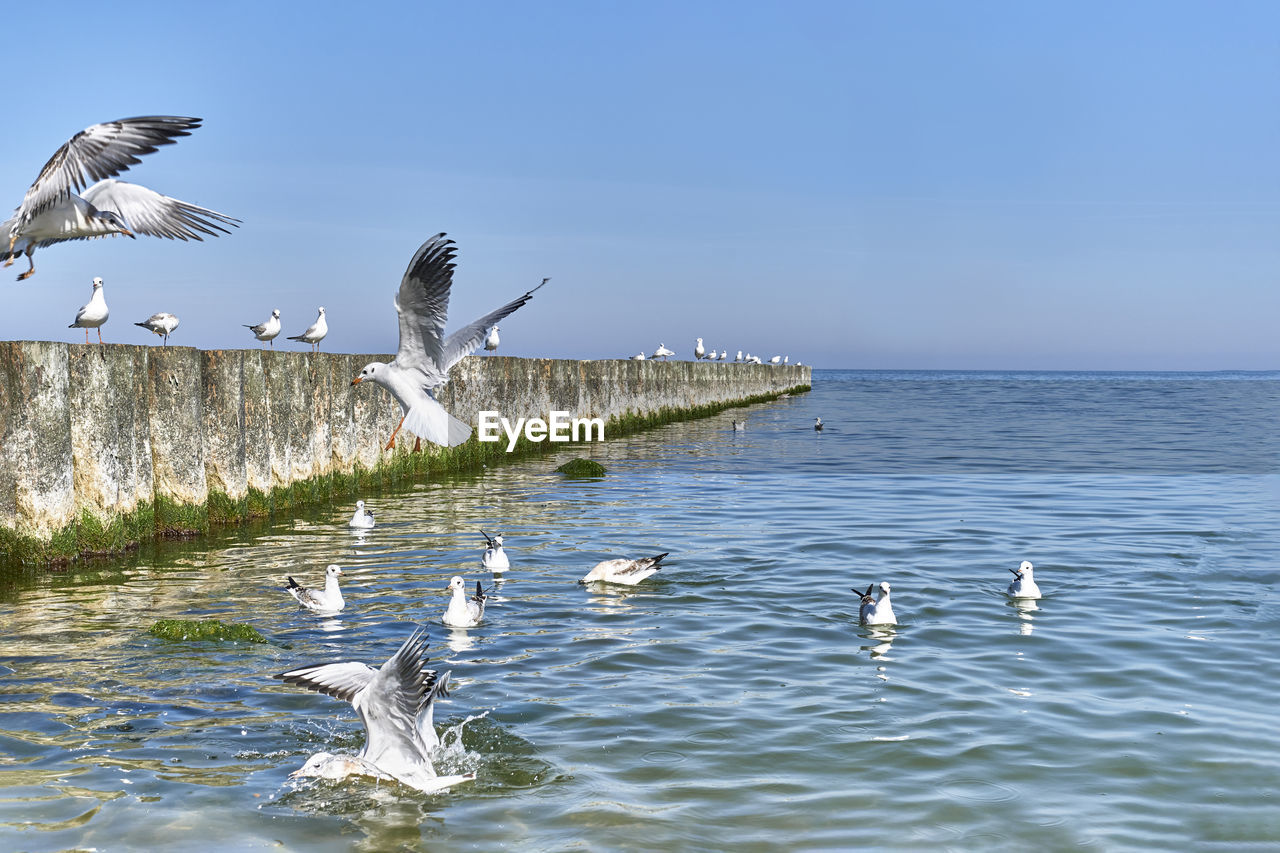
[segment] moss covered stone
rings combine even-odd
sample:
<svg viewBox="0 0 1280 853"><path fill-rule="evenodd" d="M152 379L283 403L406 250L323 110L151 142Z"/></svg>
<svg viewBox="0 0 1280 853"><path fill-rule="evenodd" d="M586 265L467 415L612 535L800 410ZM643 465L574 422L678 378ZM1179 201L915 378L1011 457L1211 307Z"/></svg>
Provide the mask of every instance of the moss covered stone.
<svg viewBox="0 0 1280 853"><path fill-rule="evenodd" d="M249 625L229 624L216 620L183 620L169 619L155 622L148 630L149 634L162 639L181 641L232 641L256 643L267 643L266 637Z"/></svg>
<svg viewBox="0 0 1280 853"><path fill-rule="evenodd" d="M583 458L577 458L556 468L557 472L571 478L596 477L605 476L606 468L598 462Z"/></svg>

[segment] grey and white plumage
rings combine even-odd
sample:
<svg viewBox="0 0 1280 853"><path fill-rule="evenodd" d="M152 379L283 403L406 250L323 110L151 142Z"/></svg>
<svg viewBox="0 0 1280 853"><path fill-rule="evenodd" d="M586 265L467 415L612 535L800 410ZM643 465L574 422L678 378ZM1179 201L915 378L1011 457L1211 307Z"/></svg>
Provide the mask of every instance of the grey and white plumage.
<svg viewBox="0 0 1280 853"><path fill-rule="evenodd" d="M25 254L31 267L17 278L22 281L34 274L33 251L60 242L118 235L133 237L137 234L187 241L229 232L225 226L237 226L240 221L215 211L168 197L143 186L114 180L115 176L140 162L139 157L156 151L159 146L171 144L200 126L201 119L175 116L141 116L93 125L78 133L56 151L42 169L11 218L0 224L0 254L6 267ZM97 182L84 190L90 180Z"/></svg>
<svg viewBox="0 0 1280 853"><path fill-rule="evenodd" d="M322 305L318 310L318 316L315 322L304 331L301 335L288 337L288 340L306 343L312 346L313 351L318 351L319 344L326 336L328 331L325 310Z"/></svg>
<svg viewBox="0 0 1280 853"><path fill-rule="evenodd" d="M474 627L479 624L484 615L486 596L479 581L477 581L474 596L467 597L465 583L460 576L454 576L450 582L451 598L441 621L447 626L458 628Z"/></svg>
<svg viewBox="0 0 1280 853"><path fill-rule="evenodd" d="M813 428L816 431L821 431L824 429L824 425L820 417L816 417L815 422Z"/></svg>
<svg viewBox="0 0 1280 853"><path fill-rule="evenodd" d="M503 537L500 533L491 537L481 529L481 534L486 538L486 549L482 556L482 565L496 574L504 572L510 567L509 560L503 548Z"/></svg>
<svg viewBox="0 0 1280 853"><path fill-rule="evenodd" d="M634 585L647 578L659 570L661 562L670 552L666 552L653 557L634 559L623 558L603 561L594 566L588 574L581 579L578 583L602 582L626 585Z"/></svg>
<svg viewBox="0 0 1280 853"><path fill-rule="evenodd" d="M259 324L254 325L244 324L253 334L257 340L271 342L273 348L273 339L281 332L280 309L273 309L267 320Z"/></svg>
<svg viewBox="0 0 1280 853"><path fill-rule="evenodd" d="M349 527L360 529L370 529L374 527L376 523L373 509L367 509L363 500L358 500L353 515L348 524Z"/></svg>
<svg viewBox="0 0 1280 853"><path fill-rule="evenodd" d="M500 345L499 326L495 324L485 340L484 345L484 349L491 352L497 350Z"/></svg>
<svg viewBox="0 0 1280 853"><path fill-rule="evenodd" d="M287 591L305 608L319 612L336 612L345 608L345 601L340 590L338 578L343 574L341 568L336 564L327 566L325 585L322 589L304 587L298 584L292 576L288 577Z"/></svg>
<svg viewBox="0 0 1280 853"><path fill-rule="evenodd" d="M630 360L642 361L646 360L646 356L644 352L640 352L632 356Z"/></svg>
<svg viewBox="0 0 1280 853"><path fill-rule="evenodd" d="M746 420L745 418L741 421L733 420L732 424L734 432L740 432L745 431L746 427Z"/></svg>
<svg viewBox="0 0 1280 853"><path fill-rule="evenodd" d="M79 309L73 322L67 328L85 328L86 344L89 343L88 329L92 328L97 329L100 343L103 343L100 329L109 317L109 310L105 300L102 277L95 277L92 282L93 291L90 301Z"/></svg>
<svg viewBox="0 0 1280 853"><path fill-rule="evenodd" d="M163 337L163 345L167 345L168 336L179 326L179 318L170 312L158 312L144 321L134 324Z"/></svg>
<svg viewBox="0 0 1280 853"><path fill-rule="evenodd" d="M703 338L697 338L694 350L695 359L702 359L705 357L706 353L703 342Z"/></svg>
<svg viewBox="0 0 1280 853"><path fill-rule="evenodd" d="M660 343L658 348L654 352L652 358L661 358L665 360L670 356L676 354L671 349L666 348L664 343Z"/></svg>
<svg viewBox="0 0 1280 853"><path fill-rule="evenodd" d="M1038 599L1042 598L1040 590L1034 579L1034 568L1032 562L1023 560L1018 569L1010 569L1016 578L1009 585L1007 589L1008 595L1015 598L1028 599Z"/></svg>
<svg viewBox="0 0 1280 853"><path fill-rule="evenodd" d="M361 662L341 662L299 667L273 676L278 679L351 703L365 728L366 742L356 757L321 753L311 758L296 774L340 779L348 774L385 775L424 792L439 791L473 778L474 774L438 777L430 758L430 751L440 744L433 718L435 700L447 693L450 672L440 674L426 667L427 635L419 628L379 669ZM366 772L370 767L378 773Z"/></svg>
<svg viewBox="0 0 1280 853"><path fill-rule="evenodd" d="M860 622L866 625L896 625L896 619L890 600L890 583L882 582L878 585L882 596L877 600L871 596L872 586L868 586L866 593L861 593Z"/></svg>
<svg viewBox="0 0 1280 853"><path fill-rule="evenodd" d="M426 241L415 253L402 279L395 302L399 320L399 345L395 359L389 363L371 362L352 381L353 386L368 379L387 389L400 404L404 415L385 448L390 450L400 429L405 426L418 437L440 445L453 446L465 442L471 434L471 427L448 414L432 395L449 380L448 369L481 346L489 329L527 303L535 292L547 283L548 277L530 291L472 322L446 337L445 332L456 250L453 242L440 233Z"/></svg>
<svg viewBox="0 0 1280 853"><path fill-rule="evenodd" d="M724 350L719 354L718 361L726 361L728 354L728 350Z"/></svg>

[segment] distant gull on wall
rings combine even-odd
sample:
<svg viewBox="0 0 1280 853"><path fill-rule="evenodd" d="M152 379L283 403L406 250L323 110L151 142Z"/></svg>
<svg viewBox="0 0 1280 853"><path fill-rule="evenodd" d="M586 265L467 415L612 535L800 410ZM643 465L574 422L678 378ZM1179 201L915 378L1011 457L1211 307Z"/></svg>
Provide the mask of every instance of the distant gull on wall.
<svg viewBox="0 0 1280 853"><path fill-rule="evenodd" d="M109 316L109 310L105 300L102 277L95 277L92 281L93 292L90 301L79 309L73 323L67 328L85 328L86 344L90 343L88 333L88 329L93 328L97 330L100 343L103 343L100 328L107 320Z"/></svg>
<svg viewBox="0 0 1280 853"><path fill-rule="evenodd" d="M61 242L121 234L133 238L137 234L187 241L229 232L224 226L237 226L240 220L163 195L143 186L112 179L141 161L137 158L156 151L158 146L171 144L200 126L199 118L168 116L142 116L93 125L72 137L50 157L11 218L0 224L0 254L6 267L25 254L31 267L17 277L21 281L34 274L34 250ZM97 181L79 196L89 180Z"/></svg>
<svg viewBox="0 0 1280 853"><path fill-rule="evenodd" d="M666 348L664 343L660 343L658 347L653 354L653 358L661 358L665 360L670 356L676 354L671 349Z"/></svg>
<svg viewBox="0 0 1280 853"><path fill-rule="evenodd" d="M274 337L278 336L281 330L280 311L277 309L273 309L268 319L262 323L254 325L244 324L254 335L257 340L271 342L271 347L273 347L273 341Z"/></svg>
<svg viewBox="0 0 1280 853"><path fill-rule="evenodd" d="M499 327L496 323L484 341L484 349L491 352L497 350L500 345Z"/></svg>
<svg viewBox="0 0 1280 853"><path fill-rule="evenodd" d="M695 359L703 359L706 353L703 342L703 338L697 338L694 350Z"/></svg>
<svg viewBox="0 0 1280 853"><path fill-rule="evenodd" d="M312 345L313 352L318 351L319 344L327 335L327 325L325 309L322 305L318 310L317 320L301 335L288 337L288 340L302 342Z"/></svg>
<svg viewBox="0 0 1280 853"><path fill-rule="evenodd" d="M168 336L179 326L179 318L169 312L158 312L142 322L134 324L163 337L163 345L167 345Z"/></svg>

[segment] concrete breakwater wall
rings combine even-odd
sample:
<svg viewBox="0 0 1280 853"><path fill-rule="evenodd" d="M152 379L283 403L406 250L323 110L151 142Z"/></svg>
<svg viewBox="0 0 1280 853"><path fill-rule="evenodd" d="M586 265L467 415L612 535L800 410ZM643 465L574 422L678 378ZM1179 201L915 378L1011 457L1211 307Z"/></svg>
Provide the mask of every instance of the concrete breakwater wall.
<svg viewBox="0 0 1280 853"><path fill-rule="evenodd" d="M150 537L200 532L212 525L283 511L289 507L440 470L463 469L506 456L506 442L470 442L451 449L423 443L421 452L413 453L413 437L405 432L392 452L381 449L401 418L400 406L381 388L349 385L363 364L389 356L246 350L204 351L181 347L106 346L24 341L0 343L0 559L36 563L64 561L80 554L117 552ZM551 410L566 410L574 417L600 417L614 430L693 415L810 386L810 369L697 362L579 361L472 356L456 366L439 400L456 417L474 426L481 410L497 410L506 418L546 417Z"/></svg>

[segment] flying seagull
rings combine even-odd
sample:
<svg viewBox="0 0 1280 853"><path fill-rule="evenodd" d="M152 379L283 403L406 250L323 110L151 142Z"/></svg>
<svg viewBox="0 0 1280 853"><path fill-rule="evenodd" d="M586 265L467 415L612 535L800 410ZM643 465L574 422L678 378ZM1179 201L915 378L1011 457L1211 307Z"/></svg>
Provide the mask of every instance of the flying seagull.
<svg viewBox="0 0 1280 853"><path fill-rule="evenodd" d="M431 394L449 381L448 369L480 347L492 326L524 305L549 279L516 299L444 337L456 252L455 245L443 232L427 240L415 253L402 279L395 302L399 320L399 346L395 359L389 363L371 362L352 381L352 386L368 379L387 389L402 406L403 416L384 449L393 449L397 433L405 426L419 438L441 445L454 446L465 442L471 434L471 428L448 414Z"/></svg>
<svg viewBox="0 0 1280 853"><path fill-rule="evenodd" d="M163 345L167 345L168 336L179 326L179 318L171 313L167 312L158 312L142 322L134 324L163 337Z"/></svg>
<svg viewBox="0 0 1280 853"><path fill-rule="evenodd" d="M440 743L433 722L434 703L439 696L447 694L449 676L426 668L426 632L417 629L380 668L353 661L299 667L273 677L353 704L366 731L366 742L356 757L321 753L311 757L295 775L340 778L349 772L389 776L421 791L438 791L473 778L474 774L438 777L428 753Z"/></svg>
<svg viewBox="0 0 1280 853"><path fill-rule="evenodd" d="M319 344L327 334L327 325L324 306L318 308L318 319L300 335L288 337L288 340L303 342L311 345L313 352L318 352Z"/></svg>
<svg viewBox="0 0 1280 853"><path fill-rule="evenodd" d="M238 219L163 195L143 186L112 179L141 161L137 159L175 141L200 126L201 118L172 116L143 116L96 124L75 135L50 157L11 218L0 224L0 253L6 268L24 253L31 267L17 277L20 282L34 274L33 252L39 248L62 242L122 234L132 238L137 234L187 241L229 232L224 226L238 226ZM97 181L80 195L90 180Z"/></svg>

